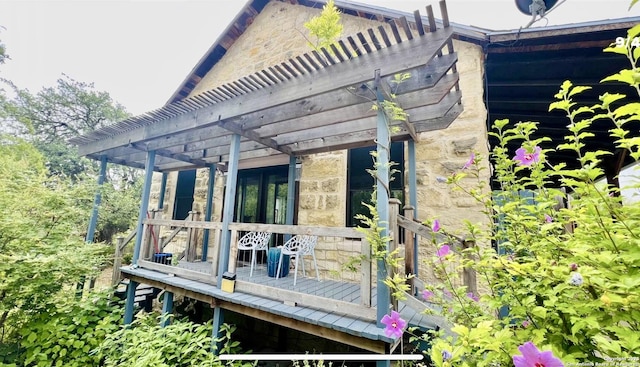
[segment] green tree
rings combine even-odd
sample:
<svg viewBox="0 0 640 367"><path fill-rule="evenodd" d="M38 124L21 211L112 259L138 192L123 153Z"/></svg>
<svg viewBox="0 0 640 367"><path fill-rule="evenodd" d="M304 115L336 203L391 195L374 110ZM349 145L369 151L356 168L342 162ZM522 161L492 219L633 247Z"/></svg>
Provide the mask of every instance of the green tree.
<svg viewBox="0 0 640 367"><path fill-rule="evenodd" d="M7 53L5 44L0 40L0 64L6 63L5 62L8 58L9 60L9 56ZM0 30L4 29L4 27L0 26Z"/></svg>
<svg viewBox="0 0 640 367"><path fill-rule="evenodd" d="M49 175L56 177L67 177L77 182L84 180L94 181L98 170L97 163L79 155L76 148L67 143L69 139L95 130L123 119L129 116L124 107L114 101L108 93L95 90L93 84L76 81L64 74L54 87L48 87L35 94L25 89L21 89L7 80L7 84L13 89L15 97L0 103L0 119L4 120L2 125L32 143L44 156ZM129 230L136 216L138 209L139 185L135 183L140 176L139 170L122 166L111 166L107 172L107 178L102 190L102 204L95 240L111 242L115 234Z"/></svg>
<svg viewBox="0 0 640 367"><path fill-rule="evenodd" d="M0 342L13 340L23 323L39 314L47 311L53 301L52 297L85 276L92 276L102 265L104 258L101 254L104 246L86 246L83 233L91 204L93 188L88 185L72 184L67 180L48 176L43 156L29 143L6 136L0 136L0 234Z"/></svg>

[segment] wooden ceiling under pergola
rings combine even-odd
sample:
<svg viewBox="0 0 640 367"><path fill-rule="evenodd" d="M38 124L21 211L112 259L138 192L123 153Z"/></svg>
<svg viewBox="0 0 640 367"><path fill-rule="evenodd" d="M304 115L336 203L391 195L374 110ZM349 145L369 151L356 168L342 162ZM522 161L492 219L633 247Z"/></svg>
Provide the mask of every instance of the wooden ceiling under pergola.
<svg viewBox="0 0 640 367"><path fill-rule="evenodd" d="M215 166L223 169L228 161L232 135L241 135L239 169L289 163L289 157L374 145L376 136L377 114L373 107L378 89L387 100L393 97L408 115L407 121L393 121L392 141L417 140L420 132L446 128L463 111L456 69L457 56L453 49L452 36L444 1L440 1L443 28L437 28L431 7L427 6L427 16L423 18L417 10L412 21L400 17L381 26L344 38L330 50L312 51L198 95L186 98L71 140L78 148L81 155L122 165L144 168L147 152L154 151L156 156L154 170L163 172ZM411 78L400 84L392 82L397 73L411 73Z"/></svg>

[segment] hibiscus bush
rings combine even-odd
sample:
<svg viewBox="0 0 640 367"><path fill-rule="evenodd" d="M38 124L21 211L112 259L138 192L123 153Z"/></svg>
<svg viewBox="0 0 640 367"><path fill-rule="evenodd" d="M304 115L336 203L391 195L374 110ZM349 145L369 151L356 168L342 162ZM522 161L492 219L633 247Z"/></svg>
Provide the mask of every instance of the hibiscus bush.
<svg viewBox="0 0 640 367"><path fill-rule="evenodd" d="M450 323L450 332L439 331L432 336L429 357L436 366L466 366L505 365L547 367L585 363L589 365L640 365L640 203L622 203L619 187L605 183L601 160L613 152L587 150L587 140L595 135L590 131L592 126L610 126L610 136L617 149L623 149L636 162L640 157L640 136L629 125L640 122L640 102L631 102L622 94L603 94L595 106L580 105L573 100L590 87L575 86L567 80L560 88L549 110L562 110L568 118L567 133L563 144L552 146L549 138L536 137L537 123L496 121L490 134L498 141L489 158L473 155L468 164L447 180L455 189L463 191L484 205L489 224L466 223L466 234L479 245L457 252L447 244L434 242L438 249L430 264L442 282L438 285L430 285L422 293L423 298L434 305L428 312L442 314ZM627 55L633 68L603 79L629 84L640 96L640 72L637 66L640 52L629 41L621 45L612 45L607 51ZM461 269L452 270L452 264L471 267L477 272L481 294L472 293L454 281ZM570 151L577 156L578 168L569 167L564 163L552 165L545 158L560 151ZM489 190L488 183L464 178L477 177L488 165L482 159L489 159L497 189ZM639 25L628 31L627 41L637 39L640 30ZM439 231L440 223L433 221L433 231ZM480 182L478 187L468 187L470 181ZM514 152L507 148L515 144L521 146Z"/></svg>

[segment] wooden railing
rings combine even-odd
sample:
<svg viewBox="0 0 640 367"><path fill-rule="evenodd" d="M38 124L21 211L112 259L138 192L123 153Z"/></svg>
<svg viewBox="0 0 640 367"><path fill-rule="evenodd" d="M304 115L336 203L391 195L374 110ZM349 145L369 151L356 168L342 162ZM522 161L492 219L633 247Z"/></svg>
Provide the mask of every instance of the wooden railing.
<svg viewBox="0 0 640 367"><path fill-rule="evenodd" d="M403 215L399 214L400 210L399 206L401 202L396 199L390 199L390 226L394 238L399 238L400 231L404 229L404 242L405 274L416 274L416 270L414 267L415 259L419 259L419 254L415 252L415 241L414 234L423 238L431 242L435 235L436 243L448 243L451 247L453 251L461 252L467 261L470 255L468 251L461 251L476 246L474 241L450 234L445 233L441 231L434 233L431 228L414 219L414 209L409 206L405 207ZM467 287L467 291L478 295L476 275L475 270L469 267L464 267L461 274L462 284ZM417 276L407 280L411 288L410 292L411 296L416 294L416 288L420 288L424 289L424 284Z"/></svg>
<svg viewBox="0 0 640 367"><path fill-rule="evenodd" d="M217 281L220 249L219 242L222 224L218 222L206 222L194 220L165 220L151 218L144 220L143 245L138 263L140 267L215 285ZM373 276L369 244L362 233L353 228L243 223L231 223L229 226L231 242L227 271L234 272L237 258L237 243L240 236L248 231L264 231L283 236L304 235L318 236L319 242L316 248L316 254L323 251L323 239L341 238L345 241L359 241L359 248L357 254L360 259L359 271L360 287L359 303L336 300L286 289L267 286L246 280L236 280L235 287L236 291L274 299L303 306L311 306L325 310L344 313L373 320L376 319L375 309L371 307ZM163 263L153 262L154 254L164 247L175 233L185 230L188 234L183 252L187 254L181 261L179 266ZM202 229L214 232L210 237L208 262L203 262L196 257L188 255L191 249L200 248L201 240L198 234ZM165 238L161 235L157 247L151 233L170 233ZM174 256L177 252L171 251Z"/></svg>
<svg viewBox="0 0 640 367"><path fill-rule="evenodd" d="M126 237L117 237L116 240L114 259L111 285L114 286L120 282L121 278L120 268L122 265L122 259L124 251L126 247L136 235L137 231L135 229Z"/></svg>

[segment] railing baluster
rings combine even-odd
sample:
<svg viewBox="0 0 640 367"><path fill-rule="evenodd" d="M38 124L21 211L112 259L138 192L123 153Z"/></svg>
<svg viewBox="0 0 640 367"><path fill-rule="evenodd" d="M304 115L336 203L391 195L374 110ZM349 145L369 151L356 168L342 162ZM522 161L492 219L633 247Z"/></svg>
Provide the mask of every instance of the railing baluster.
<svg viewBox="0 0 640 367"><path fill-rule="evenodd" d="M118 284L120 280L120 269L122 262L122 250L124 241L123 237L119 236L116 240L115 252L113 265L112 280L112 285L114 286Z"/></svg>
<svg viewBox="0 0 640 367"><path fill-rule="evenodd" d="M478 296L477 284L476 273L475 269L468 267L464 267L462 276L463 278L463 283L467 288L467 292L472 292L474 295ZM464 250L469 249L475 247L476 245L475 241L466 239L462 241L462 246ZM470 260L475 259L473 255L466 251L465 251L462 257L466 260Z"/></svg>
<svg viewBox="0 0 640 367"><path fill-rule="evenodd" d="M361 278L360 293L361 305L368 307L371 307L372 285L372 271L371 250L370 245L366 238L361 238L361 252L363 256L361 263Z"/></svg>
<svg viewBox="0 0 640 367"><path fill-rule="evenodd" d="M415 251L415 237L413 232L409 229L405 229L404 237L405 249L405 275L416 275L414 266L415 260L418 255ZM405 218L414 218L414 209L411 205L406 205L403 209ZM410 294L415 295L415 285L414 281L415 277L409 277L406 282L410 287Z"/></svg>

